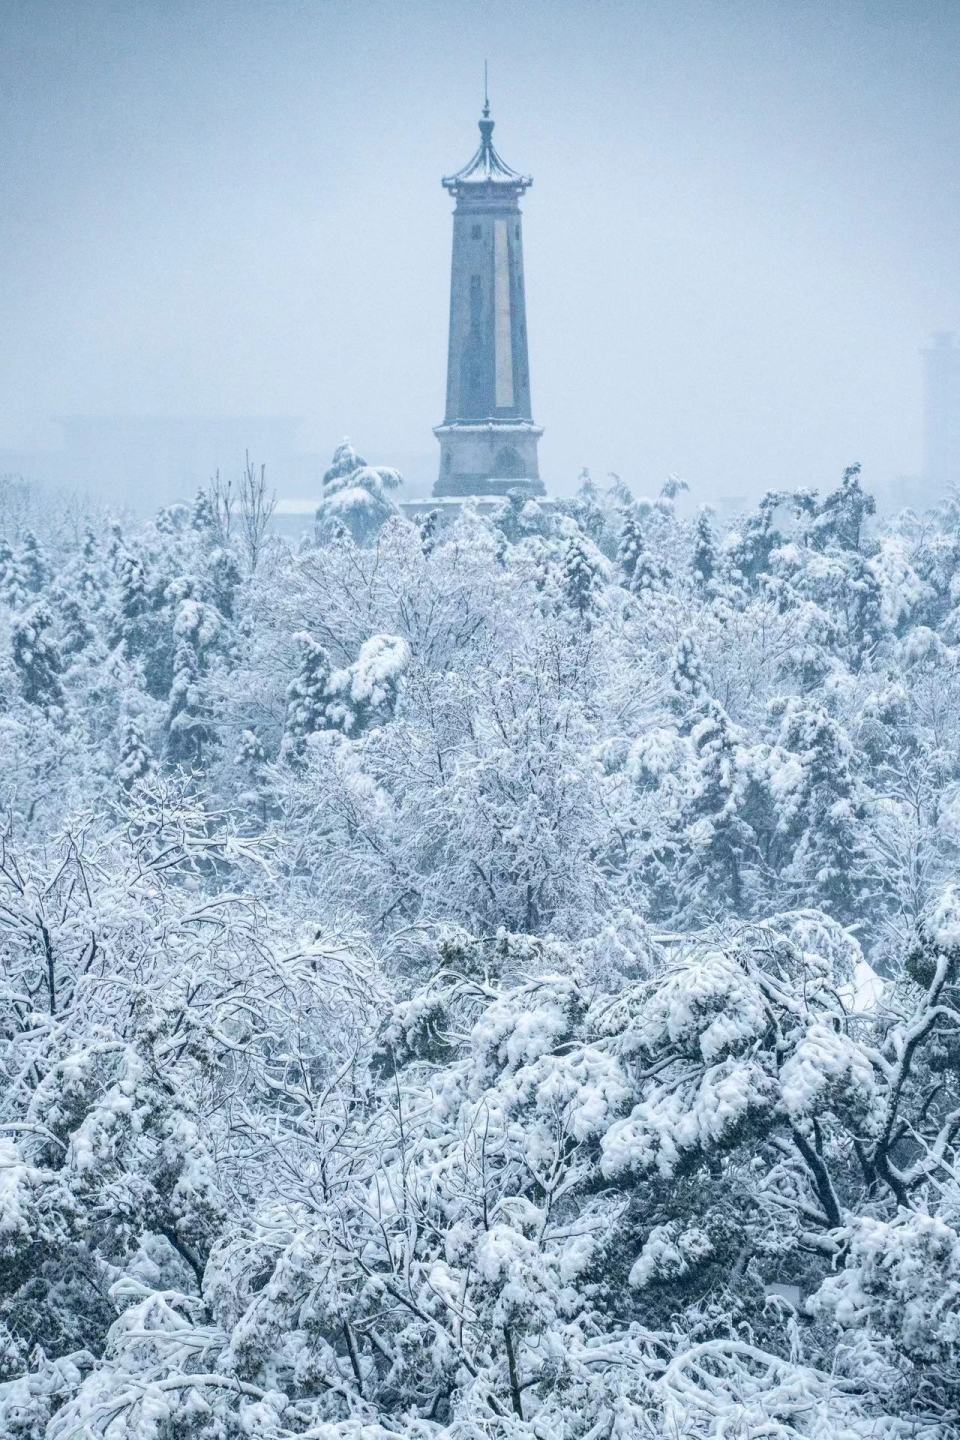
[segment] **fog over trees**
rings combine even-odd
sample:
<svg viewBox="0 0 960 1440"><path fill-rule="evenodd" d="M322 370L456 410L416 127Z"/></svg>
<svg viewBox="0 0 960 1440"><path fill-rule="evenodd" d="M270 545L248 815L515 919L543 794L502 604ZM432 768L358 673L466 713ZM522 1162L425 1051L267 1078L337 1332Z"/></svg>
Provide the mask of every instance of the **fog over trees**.
<svg viewBox="0 0 960 1440"><path fill-rule="evenodd" d="M17 1440L413 1440L769 1437L774 1440L948 1439L960 1415L960 498L881 522L856 464L827 492L773 493L732 525L678 512L676 482L651 499L585 474L576 499L405 516L395 471L368 466L345 442L327 473L315 531L296 546L269 530L270 492L256 466L135 528L20 490L0 548L0 1432Z"/></svg>

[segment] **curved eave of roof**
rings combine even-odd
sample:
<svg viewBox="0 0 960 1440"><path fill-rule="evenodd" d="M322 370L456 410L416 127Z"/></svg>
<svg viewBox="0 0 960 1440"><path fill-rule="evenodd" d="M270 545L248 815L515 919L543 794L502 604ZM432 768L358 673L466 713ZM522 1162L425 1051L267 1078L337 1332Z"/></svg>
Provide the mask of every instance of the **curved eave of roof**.
<svg viewBox="0 0 960 1440"><path fill-rule="evenodd" d="M491 184L508 188L526 189L532 185L532 177L520 174L506 164L490 144L482 144L471 159L460 171L442 178L442 186L451 191L462 185L478 185Z"/></svg>
<svg viewBox="0 0 960 1440"><path fill-rule="evenodd" d="M462 186L480 186L484 184L492 184L513 190L528 190L534 182L532 176L522 176L498 156L488 132L495 126L492 121L481 121L481 133L484 137L474 155L463 168L450 176L444 176L440 182L445 190L457 190Z"/></svg>

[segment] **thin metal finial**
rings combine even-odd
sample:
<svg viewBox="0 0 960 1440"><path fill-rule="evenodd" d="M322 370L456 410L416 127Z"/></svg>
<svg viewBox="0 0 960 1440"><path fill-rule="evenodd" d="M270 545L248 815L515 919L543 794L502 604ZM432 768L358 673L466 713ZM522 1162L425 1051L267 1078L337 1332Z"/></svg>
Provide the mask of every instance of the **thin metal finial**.
<svg viewBox="0 0 960 1440"><path fill-rule="evenodd" d="M489 118L490 110L488 87L488 62L485 58L484 63L484 99L483 114L485 118Z"/></svg>

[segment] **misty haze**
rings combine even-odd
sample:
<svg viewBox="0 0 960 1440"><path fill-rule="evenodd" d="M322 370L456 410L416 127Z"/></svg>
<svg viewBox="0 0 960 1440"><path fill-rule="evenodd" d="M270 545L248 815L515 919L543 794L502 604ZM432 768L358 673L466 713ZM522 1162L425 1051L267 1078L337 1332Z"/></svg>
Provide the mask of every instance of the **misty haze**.
<svg viewBox="0 0 960 1440"><path fill-rule="evenodd" d="M0 1440L956 1440L960 1421L960 8L937 0L551 0L73 0L5 0L0 6L0 164Z"/></svg>

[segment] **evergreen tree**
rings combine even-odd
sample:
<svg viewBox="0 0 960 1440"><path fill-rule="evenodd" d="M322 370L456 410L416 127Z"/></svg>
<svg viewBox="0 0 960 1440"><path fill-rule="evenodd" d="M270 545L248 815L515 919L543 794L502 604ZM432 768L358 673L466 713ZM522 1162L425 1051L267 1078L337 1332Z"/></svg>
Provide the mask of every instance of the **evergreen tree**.
<svg viewBox="0 0 960 1440"><path fill-rule="evenodd" d="M0 602L5 604L12 610L17 610L28 603L30 594L25 569L4 537L0 537Z"/></svg>
<svg viewBox="0 0 960 1440"><path fill-rule="evenodd" d="M607 473L610 483L606 490L605 499L608 505L624 511L628 510L634 502L634 498L630 489L619 474L611 471Z"/></svg>
<svg viewBox="0 0 960 1440"><path fill-rule="evenodd" d="M140 557L125 550L116 556L116 567L118 583L118 597L116 623L117 638L122 642L128 658L136 651L143 632L142 620L149 606L149 590L146 569Z"/></svg>
<svg viewBox="0 0 960 1440"><path fill-rule="evenodd" d="M304 632L296 637L300 652L298 673L288 687L283 749L283 754L288 763L295 766L302 761L307 738L318 731L329 727L328 706L331 669L326 652L308 633Z"/></svg>
<svg viewBox="0 0 960 1440"><path fill-rule="evenodd" d="M201 712L200 667L196 650L188 636L181 636L175 644L167 726L168 731L166 753L171 763L187 767L199 766L203 757L203 745L207 731Z"/></svg>
<svg viewBox="0 0 960 1440"><path fill-rule="evenodd" d="M276 799L265 748L262 742L253 730L247 729L242 733L235 757L235 763L247 780L247 786L240 796L240 803L254 810L261 824L265 824L275 805Z"/></svg>
<svg viewBox="0 0 960 1440"><path fill-rule="evenodd" d="M437 510L430 510L425 514L416 518L416 525L419 533L421 548L425 556L429 556L433 551L437 543L439 524L439 514Z"/></svg>
<svg viewBox="0 0 960 1440"><path fill-rule="evenodd" d="M852 670L858 671L884 636L883 593L872 562L857 550L835 548L822 553L815 553L812 561L795 576L793 583L829 617L828 628L833 637L835 648Z"/></svg>
<svg viewBox="0 0 960 1440"><path fill-rule="evenodd" d="M53 638L53 619L43 602L37 602L14 622L11 631L12 657L25 700L49 713L63 711L65 701L60 678L63 672L63 662Z"/></svg>
<svg viewBox="0 0 960 1440"><path fill-rule="evenodd" d="M588 544L584 536L579 531L567 540L561 560L561 582L566 603L584 619L596 610L601 578L599 558Z"/></svg>
<svg viewBox="0 0 960 1440"><path fill-rule="evenodd" d="M786 538L775 522L776 511L789 498L786 491L770 491L763 496L755 513L747 517L738 540L730 551L730 565L733 575L749 587L757 587L763 575L768 574L772 552L784 544Z"/></svg>
<svg viewBox="0 0 960 1440"><path fill-rule="evenodd" d="M90 622L84 604L72 594L60 594L57 598L59 641L60 649L66 663L69 664L92 645L96 640L96 630Z"/></svg>
<svg viewBox="0 0 960 1440"><path fill-rule="evenodd" d="M129 793L136 784L146 778L153 768L152 759L140 720L133 716L128 716L124 722L121 734L119 757L115 772L116 778L122 790Z"/></svg>
<svg viewBox="0 0 960 1440"><path fill-rule="evenodd" d="M743 796L743 783L739 761L742 737L718 702L708 698L699 706L699 716L690 733L694 759L691 788L682 812L689 849L680 890L686 920L727 913L745 913L744 866L752 847L751 831L739 813Z"/></svg>
<svg viewBox="0 0 960 1440"><path fill-rule="evenodd" d="M141 667L148 691L153 699L166 700L170 692L174 640L171 611L179 602L179 596L167 596L167 588L159 578L152 585L144 562L139 554L125 548L115 556L116 581L112 607L111 644L120 646L124 659Z"/></svg>
<svg viewBox="0 0 960 1440"><path fill-rule="evenodd" d="M707 678L698 644L693 634L687 631L681 636L674 649L670 674L672 694L672 706L687 728L693 723L693 718L703 707L709 695Z"/></svg>
<svg viewBox="0 0 960 1440"><path fill-rule="evenodd" d="M111 569L116 573L121 562L127 553L127 549L120 524L116 521L111 521L109 525L109 537L106 547L106 559Z"/></svg>
<svg viewBox="0 0 960 1440"><path fill-rule="evenodd" d="M173 764L185 767L200 767L205 761L207 747L216 739L205 702L202 680L206 655L220 635L221 623L217 612L211 607L191 598L179 601L174 626L173 675L170 688L167 724L167 756Z"/></svg>
<svg viewBox="0 0 960 1440"><path fill-rule="evenodd" d="M833 547L845 550L859 551L862 547L864 526L869 517L876 512L876 499L863 490L860 482L861 466L856 462L844 470L840 485L826 496L817 508L810 534L810 541L815 548L824 549Z"/></svg>
<svg viewBox="0 0 960 1440"><path fill-rule="evenodd" d="M631 507L624 512L623 521L618 547L617 558L629 585L633 579L638 562L645 549L643 529L635 508Z"/></svg>
<svg viewBox="0 0 960 1440"><path fill-rule="evenodd" d="M209 554L208 571L213 602L224 617L229 620L234 618L237 593L242 580L240 568L232 551L228 547L218 546Z"/></svg>
<svg viewBox="0 0 960 1440"><path fill-rule="evenodd" d="M209 540L218 533L216 519L210 497L205 489L201 487L196 492L191 512L191 528L205 539Z"/></svg>
<svg viewBox="0 0 960 1440"><path fill-rule="evenodd" d="M644 546L636 556L633 573L629 586L631 593L639 597L648 596L662 589L668 578L666 569L656 558L653 552Z"/></svg>
<svg viewBox="0 0 960 1440"><path fill-rule="evenodd" d="M410 650L403 638L394 635L381 634L370 637L361 645L357 658L352 664L330 675L327 690L330 698L324 710L328 721L348 734L356 736L371 727L387 723L395 713L404 677L410 662Z"/></svg>
<svg viewBox="0 0 960 1440"><path fill-rule="evenodd" d="M28 590L35 595L41 593L49 578L49 568L43 548L34 533L28 530L24 532L19 552L20 567Z"/></svg>
<svg viewBox="0 0 960 1440"><path fill-rule="evenodd" d="M573 501L568 511L582 532L591 538L595 544L599 544L605 528L605 517L600 488L592 478L589 470L585 468L580 472L578 488Z"/></svg>
<svg viewBox="0 0 960 1440"><path fill-rule="evenodd" d="M670 474L662 486L658 498L673 507L675 500L681 493L690 491L688 483L676 474Z"/></svg>
<svg viewBox="0 0 960 1440"><path fill-rule="evenodd" d="M882 592L874 570L859 552L851 549L845 557L845 573L839 601L837 629L846 646L846 657L852 669L859 670L884 635Z"/></svg>
<svg viewBox="0 0 960 1440"><path fill-rule="evenodd" d="M695 585L702 591L708 591L718 571L718 560L714 533L709 511L702 507L697 517L691 568Z"/></svg>
<svg viewBox="0 0 960 1440"><path fill-rule="evenodd" d="M77 565L73 573L73 585L77 598L89 608L99 605L107 588L107 582L103 564L100 556L101 542L92 528L88 524L85 528Z"/></svg>
<svg viewBox="0 0 960 1440"><path fill-rule="evenodd" d="M370 466L354 449L347 438L336 448L331 465L323 476L320 501L316 514L317 539L326 544L337 529L344 527L357 544L366 544L376 535L387 518L398 513L387 493L402 484L402 476L393 468Z"/></svg>
<svg viewBox="0 0 960 1440"><path fill-rule="evenodd" d="M842 728L820 705L795 697L775 703L771 710L780 717L779 744L790 760L786 770L779 764L770 772L780 814L778 827L789 857L780 874L793 888L798 904L819 904L844 924L860 915L873 887L865 844L863 796L853 774L851 743Z"/></svg>

